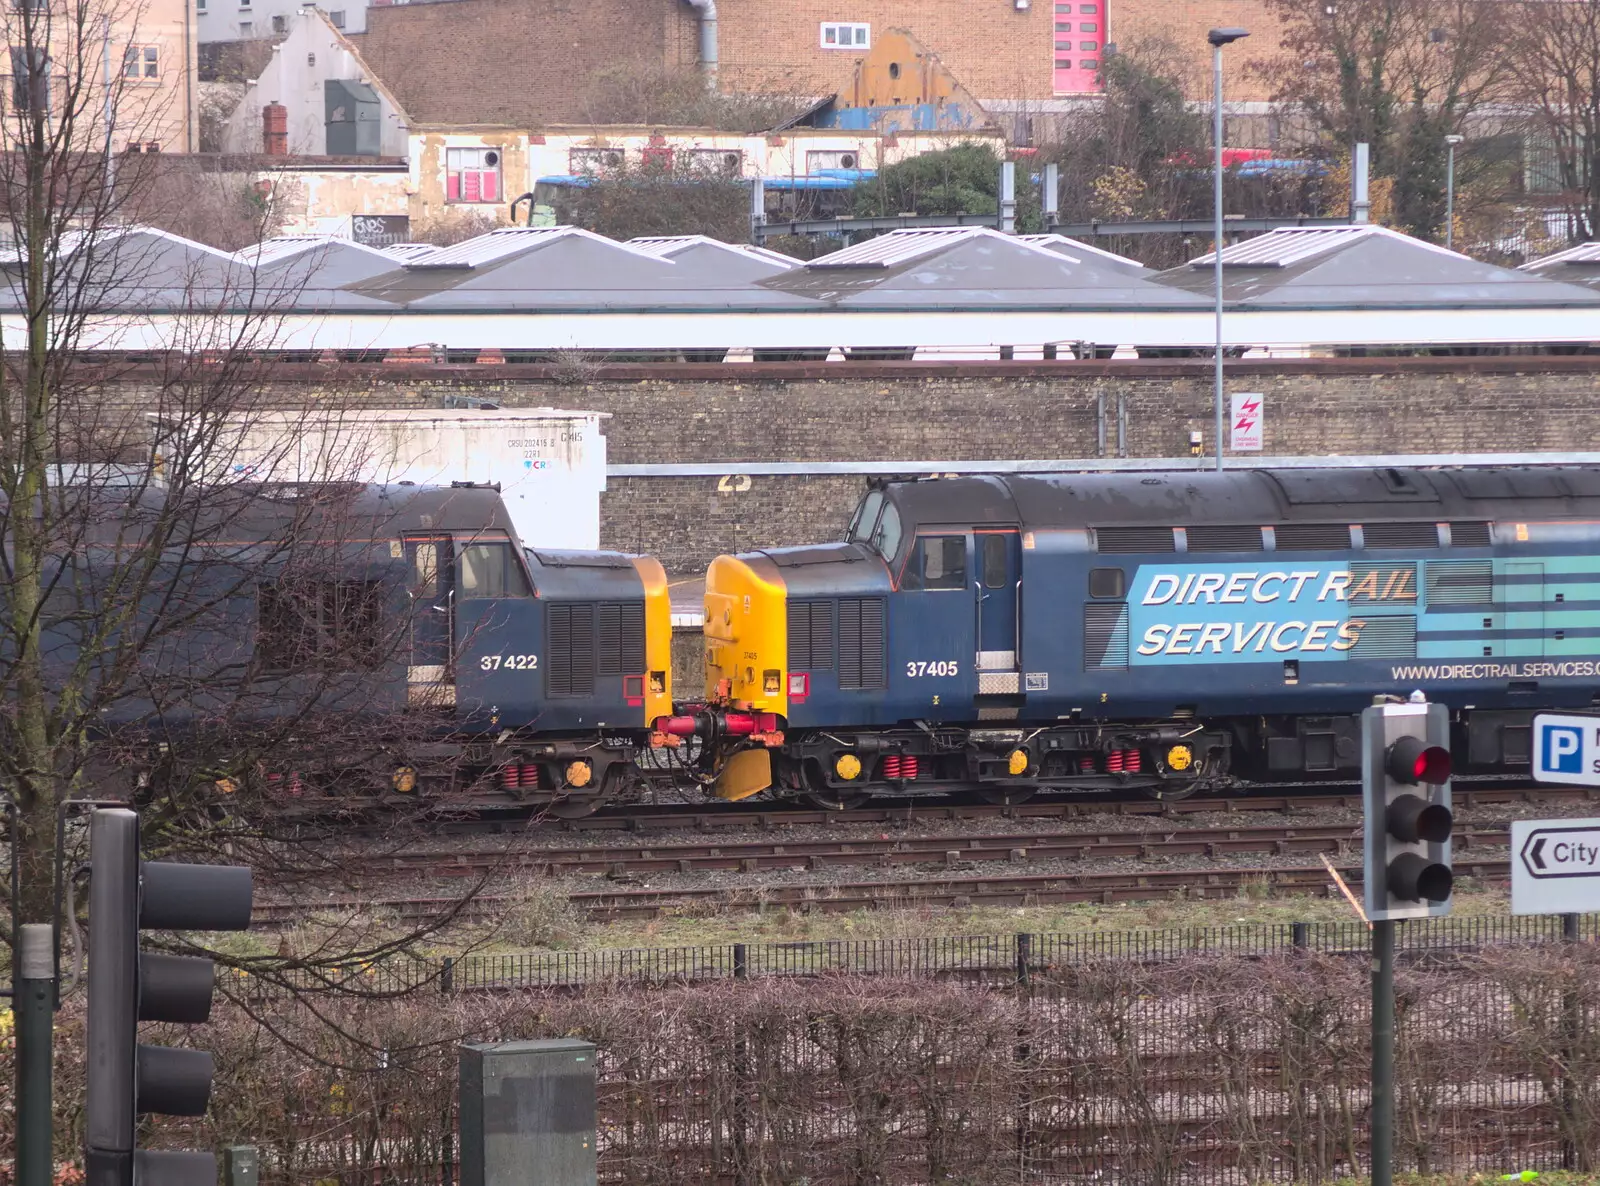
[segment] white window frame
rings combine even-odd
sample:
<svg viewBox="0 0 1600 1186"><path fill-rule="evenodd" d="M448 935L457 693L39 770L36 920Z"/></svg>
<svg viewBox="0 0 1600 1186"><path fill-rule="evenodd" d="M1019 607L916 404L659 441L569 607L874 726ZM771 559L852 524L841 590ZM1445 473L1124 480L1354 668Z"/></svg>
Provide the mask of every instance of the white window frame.
<svg viewBox="0 0 1600 1186"><path fill-rule="evenodd" d="M130 44L125 50L124 58L123 77L125 82L158 84L160 80L160 54L158 46L146 43Z"/></svg>
<svg viewBox="0 0 1600 1186"><path fill-rule="evenodd" d="M819 46L825 50L835 50L864 52L870 49L871 43L870 23L826 21L820 23L819 34ZM828 38L831 30L834 35L834 40L830 42Z"/></svg>
<svg viewBox="0 0 1600 1186"><path fill-rule="evenodd" d="M497 205L503 200L504 186L504 150L497 146L462 147L445 147L446 202L451 205ZM469 172L480 177L492 174L494 178L493 196L486 197L480 180L477 199L464 197L467 189L465 178ZM459 176L456 197L449 197L449 179L452 173ZM496 159L491 163L485 158L492 153Z"/></svg>

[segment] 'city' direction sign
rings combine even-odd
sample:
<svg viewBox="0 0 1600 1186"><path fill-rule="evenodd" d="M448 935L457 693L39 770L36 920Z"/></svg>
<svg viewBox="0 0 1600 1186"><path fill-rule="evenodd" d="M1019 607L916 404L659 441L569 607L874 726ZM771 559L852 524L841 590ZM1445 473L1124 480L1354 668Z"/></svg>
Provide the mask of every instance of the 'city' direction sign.
<svg viewBox="0 0 1600 1186"><path fill-rule="evenodd" d="M1600 819L1564 819L1540 821L1513 821L1511 826L1512 878L1512 914L1586 913L1600 908Z"/></svg>
<svg viewBox="0 0 1600 1186"><path fill-rule="evenodd" d="M1535 781L1560 783L1568 785L1600 785L1600 716L1537 714L1533 719L1532 774Z"/></svg>

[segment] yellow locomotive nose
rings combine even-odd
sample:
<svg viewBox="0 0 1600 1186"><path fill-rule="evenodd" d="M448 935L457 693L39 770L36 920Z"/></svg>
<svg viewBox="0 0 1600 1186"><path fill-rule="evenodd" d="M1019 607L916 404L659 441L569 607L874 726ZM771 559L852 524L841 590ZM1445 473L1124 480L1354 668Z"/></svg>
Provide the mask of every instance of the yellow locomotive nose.
<svg viewBox="0 0 1600 1186"><path fill-rule="evenodd" d="M785 582L776 565L764 555L719 556L707 571L704 609L705 693L710 701L727 703L733 707L787 715L787 599Z"/></svg>

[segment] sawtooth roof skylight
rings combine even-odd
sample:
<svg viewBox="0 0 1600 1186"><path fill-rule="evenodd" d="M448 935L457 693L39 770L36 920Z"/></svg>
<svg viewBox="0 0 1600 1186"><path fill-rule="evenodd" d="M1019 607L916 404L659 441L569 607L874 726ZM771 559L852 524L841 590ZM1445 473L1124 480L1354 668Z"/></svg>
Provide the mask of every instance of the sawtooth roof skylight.
<svg viewBox="0 0 1600 1186"><path fill-rule="evenodd" d="M897 230L809 261L805 266L810 269L864 267L888 268L913 260L956 243L996 233L981 227L958 227L954 228L914 228Z"/></svg>
<svg viewBox="0 0 1600 1186"><path fill-rule="evenodd" d="M1064 248L1069 251L1082 253L1092 258L1139 268L1145 268L1143 264L1138 261L1056 233L1018 235L1016 240L1032 246L1058 250Z"/></svg>
<svg viewBox="0 0 1600 1186"><path fill-rule="evenodd" d="M1374 224L1354 224L1346 226L1281 228L1228 246L1222 252L1223 267L1284 268L1332 251L1362 239L1375 236L1395 238L1416 247L1456 256L1454 252ZM1215 253L1208 253L1191 261L1189 266L1197 268L1214 266Z"/></svg>
<svg viewBox="0 0 1600 1186"><path fill-rule="evenodd" d="M1539 270L1549 266L1564 264L1600 264L1600 240L1577 245L1564 250L1521 265L1521 270Z"/></svg>
<svg viewBox="0 0 1600 1186"><path fill-rule="evenodd" d="M271 238L233 253L233 258L246 265L257 267L266 266L320 247L338 246L360 252L381 255L379 250L338 236L317 234L279 236Z"/></svg>

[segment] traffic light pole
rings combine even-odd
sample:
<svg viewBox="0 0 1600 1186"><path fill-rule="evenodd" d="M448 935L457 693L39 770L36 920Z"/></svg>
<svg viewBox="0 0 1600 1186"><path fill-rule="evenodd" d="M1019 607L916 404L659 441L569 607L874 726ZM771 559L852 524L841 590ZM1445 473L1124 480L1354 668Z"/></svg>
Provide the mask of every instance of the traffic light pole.
<svg viewBox="0 0 1600 1186"><path fill-rule="evenodd" d="M52 1110L53 1078L54 947L52 926L45 924L25 924L20 927L18 970L12 1004L15 1013L18 1098L16 1106L17 1143L16 1170L18 1186L50 1186L54 1177Z"/></svg>
<svg viewBox="0 0 1600 1186"><path fill-rule="evenodd" d="M1371 1186L1392 1186L1395 1111L1394 1088L1395 1035L1394 1030L1394 959L1396 922L1381 919L1371 924L1372 956L1372 989L1371 1026L1372 1070L1370 1108Z"/></svg>

